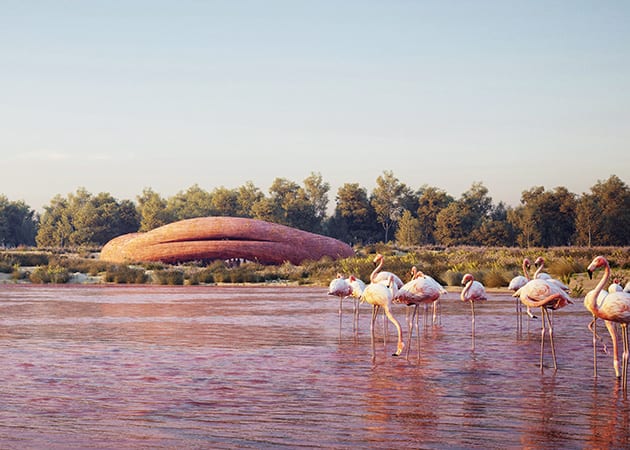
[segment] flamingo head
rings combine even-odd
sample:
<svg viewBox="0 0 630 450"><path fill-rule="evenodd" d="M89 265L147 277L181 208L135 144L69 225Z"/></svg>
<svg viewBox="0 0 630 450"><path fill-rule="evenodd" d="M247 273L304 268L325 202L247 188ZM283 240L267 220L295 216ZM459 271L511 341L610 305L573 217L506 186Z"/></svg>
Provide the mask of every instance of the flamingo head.
<svg viewBox="0 0 630 450"><path fill-rule="evenodd" d="M349 281L352 282L356 281L356 277L354 275L350 275L349 277Z"/></svg>
<svg viewBox="0 0 630 450"><path fill-rule="evenodd" d="M343 277L341 273L337 273L337 278L343 278Z"/></svg>
<svg viewBox="0 0 630 450"><path fill-rule="evenodd" d="M590 279L592 279L593 272L599 268L609 265L607 259L602 256L601 255L594 258L587 268L587 271Z"/></svg>
<svg viewBox="0 0 630 450"><path fill-rule="evenodd" d="M473 281L474 279L473 275L469 273L468 273L463 276L461 283L463 285L467 284L469 282Z"/></svg>
<svg viewBox="0 0 630 450"><path fill-rule="evenodd" d="M523 266L529 269L531 266L531 261L527 258L525 258L523 262Z"/></svg>
<svg viewBox="0 0 630 450"><path fill-rule="evenodd" d="M417 268L416 266L412 266L411 271L411 275L412 279L414 279L417 272Z"/></svg>
<svg viewBox="0 0 630 450"><path fill-rule="evenodd" d="M539 257L535 260L534 265L538 267L540 265L544 264L544 259L541 257Z"/></svg>
<svg viewBox="0 0 630 450"><path fill-rule="evenodd" d="M383 261L383 255L379 253L374 257L373 262L375 265L381 261L382 259Z"/></svg>

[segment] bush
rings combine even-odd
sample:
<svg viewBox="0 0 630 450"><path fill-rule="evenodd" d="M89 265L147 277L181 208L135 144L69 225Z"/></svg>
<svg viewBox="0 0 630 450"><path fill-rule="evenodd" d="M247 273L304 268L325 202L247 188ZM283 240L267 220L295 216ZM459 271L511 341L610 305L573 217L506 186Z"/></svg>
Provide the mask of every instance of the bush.
<svg viewBox="0 0 630 450"><path fill-rule="evenodd" d="M154 272L154 276L155 276L159 284L164 285L184 285L184 271L177 269L166 269L164 270L158 270Z"/></svg>
<svg viewBox="0 0 630 450"><path fill-rule="evenodd" d="M30 281L34 283L41 284L51 283L56 284L62 284L67 282L70 278L70 273L64 268L58 265L54 265L41 266L37 267L29 277Z"/></svg>
<svg viewBox="0 0 630 450"><path fill-rule="evenodd" d="M495 288L504 287L508 285L509 283L502 273L492 270L484 274L484 284L486 287Z"/></svg>
<svg viewBox="0 0 630 450"><path fill-rule="evenodd" d="M147 282L147 276L143 268L134 268L123 265L112 265L106 270L105 277L105 282L112 282L120 284L142 284Z"/></svg>

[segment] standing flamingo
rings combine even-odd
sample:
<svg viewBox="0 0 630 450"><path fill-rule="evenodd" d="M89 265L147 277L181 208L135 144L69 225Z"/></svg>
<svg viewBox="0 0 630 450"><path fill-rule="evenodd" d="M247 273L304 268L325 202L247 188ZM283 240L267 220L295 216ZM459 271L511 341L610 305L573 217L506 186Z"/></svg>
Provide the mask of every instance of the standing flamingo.
<svg viewBox="0 0 630 450"><path fill-rule="evenodd" d="M417 321L418 316L417 312L419 303L426 305L431 303L435 304L438 300L441 292L438 283L430 277L424 275L413 267L412 272L413 276L411 281L403 285L394 299L394 302L401 303L414 307L410 319L408 310L407 314L408 330L408 339L406 356L408 360L413 331L414 321L416 324L416 332L419 337L419 329Z"/></svg>
<svg viewBox="0 0 630 450"><path fill-rule="evenodd" d="M611 284L609 285L608 290L609 293L617 292L621 292L624 290L620 284L619 285L620 281L618 278L615 278Z"/></svg>
<svg viewBox="0 0 630 450"><path fill-rule="evenodd" d="M602 256L596 256L587 268L590 277L597 268L605 267L604 275L594 290L590 292L585 298L585 307L597 318L602 318L603 320L620 323L624 348L622 359L622 383L623 391L627 392L627 376L629 352L630 352L629 346L627 325L630 323L630 293L618 292L608 293L600 305L597 299L604 286L607 282L610 276L610 267L608 261Z"/></svg>
<svg viewBox="0 0 630 450"><path fill-rule="evenodd" d="M352 294L354 310L354 324L353 326L355 330L358 330L359 314L359 301L364 290L366 286L364 282L360 279L355 277L354 275L350 275L348 279L352 290Z"/></svg>
<svg viewBox="0 0 630 450"><path fill-rule="evenodd" d="M418 270L416 266L413 266L411 270L411 278L412 280L418 277L423 277L426 281L428 283L438 290L440 294L448 295L448 291L439 283L435 279L430 276L423 273L422 271ZM438 320L437 318L441 311L440 298L439 298L433 302L433 315L432 319L434 326ZM427 305L425 303L425 308Z"/></svg>
<svg viewBox="0 0 630 450"><path fill-rule="evenodd" d="M542 318L541 344L540 363L540 369L543 370L544 338L546 331L546 322L549 327L549 336L554 365L554 369L557 369L557 365L555 351L555 346L553 340L553 320L548 310L552 311L564 307L572 302L568 294L555 283L550 280L537 278L530 281L512 295L515 297L519 297L522 303L528 307L540 307Z"/></svg>
<svg viewBox="0 0 630 450"><path fill-rule="evenodd" d="M471 306L472 326L472 350L475 351L475 311L474 306L475 302L488 300L487 298L484 286L479 282L474 280L473 275L468 273L463 276L461 284L465 286L460 295L461 300L470 302Z"/></svg>
<svg viewBox="0 0 630 450"><path fill-rule="evenodd" d="M381 271L384 264L384 258L382 254L378 253L373 259L373 263L378 264L370 276L371 283L383 283L388 284L390 275L393 275L396 286L399 290L404 284L399 277L391 272L385 271Z"/></svg>
<svg viewBox="0 0 630 450"><path fill-rule="evenodd" d="M341 274L337 274L337 277L332 280L329 285L328 291L328 295L336 296L339 297L339 308L338 312L339 318L339 324L340 332L341 334L342 318L342 300L352 295L352 287L349 281L342 276Z"/></svg>
<svg viewBox="0 0 630 450"><path fill-rule="evenodd" d="M400 324L391 313L392 302L398 291L393 273L389 277L387 285L378 282L374 282L375 276L371 276L371 283L367 285L361 297L361 301L364 301L372 305L373 309L372 313L371 326L372 360L375 361L374 332L374 325L379 309L383 309L384 313L397 329L398 337L397 351L392 356L397 356L401 354L404 345L402 337L402 332Z"/></svg>
<svg viewBox="0 0 630 450"><path fill-rule="evenodd" d="M534 279L544 279L555 283L562 289L566 292L570 291L569 287L567 286L559 280L552 278L548 273L542 272L545 262L543 257L538 257L534 263L537 269L534 275Z"/></svg>
<svg viewBox="0 0 630 450"><path fill-rule="evenodd" d="M516 292L528 282L530 281L529 268L531 267L531 263L528 258L524 258L522 265L523 275L515 276L510 282L508 288L513 291ZM516 299L517 329L522 329L522 304L519 299ZM527 315L532 318L536 318L531 312L529 307L527 307Z"/></svg>

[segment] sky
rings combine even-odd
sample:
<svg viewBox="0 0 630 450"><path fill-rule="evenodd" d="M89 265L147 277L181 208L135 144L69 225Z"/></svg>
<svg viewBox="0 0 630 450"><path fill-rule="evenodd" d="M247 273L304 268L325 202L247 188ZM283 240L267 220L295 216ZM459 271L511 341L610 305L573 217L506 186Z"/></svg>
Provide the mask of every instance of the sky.
<svg viewBox="0 0 630 450"><path fill-rule="evenodd" d="M494 202L517 206L522 192L536 186L562 186L579 195L614 174L630 185L630 1L346 0L110 0L0 0L0 194L40 211L58 194L64 197L82 187L94 195L105 191L120 200L134 200L147 187L168 198L196 184L209 192L218 187L237 188L250 180L266 194L274 179L281 177L300 184L313 172L330 184L329 198L333 207L337 190L345 183L357 183L370 193L385 170L414 190L426 185L435 186L457 198L475 182L483 182Z"/></svg>

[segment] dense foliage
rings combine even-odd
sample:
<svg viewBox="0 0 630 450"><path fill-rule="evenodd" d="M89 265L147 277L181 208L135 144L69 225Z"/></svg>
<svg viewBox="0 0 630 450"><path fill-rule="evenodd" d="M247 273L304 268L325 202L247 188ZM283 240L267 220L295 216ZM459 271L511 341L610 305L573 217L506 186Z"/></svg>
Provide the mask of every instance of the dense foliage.
<svg viewBox="0 0 630 450"><path fill-rule="evenodd" d="M391 171L385 171L376 179L376 186L371 193L356 183L346 183L338 189L332 214L327 216L330 185L323 180L320 174L312 173L301 184L282 178L276 178L266 194L250 182L235 189L220 187L208 192L196 184L167 199L148 187L134 201L118 200L107 193L92 194L81 188L65 197L56 194L40 217L23 202L12 202L0 194L0 245L8 247L39 245L48 248L100 247L115 236L136 231L147 231L174 221L201 216L233 216L260 219L334 237L354 245L362 245L393 240L400 246L440 245L449 247L463 245L484 246L527 247L630 245L630 187L616 175L596 182L587 193L577 195L560 186L547 191L542 185L523 190L519 206L513 207L494 203L486 187L477 181L457 199L436 187L424 185L414 190L397 179Z"/></svg>

